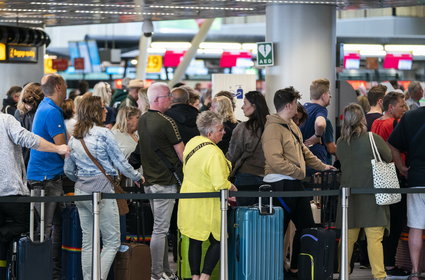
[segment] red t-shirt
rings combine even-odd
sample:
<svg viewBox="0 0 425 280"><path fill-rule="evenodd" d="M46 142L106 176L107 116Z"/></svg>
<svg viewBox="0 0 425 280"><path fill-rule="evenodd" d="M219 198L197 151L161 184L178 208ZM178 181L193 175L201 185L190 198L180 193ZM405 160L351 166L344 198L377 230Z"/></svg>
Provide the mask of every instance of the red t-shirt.
<svg viewBox="0 0 425 280"><path fill-rule="evenodd" d="M380 119L377 119L373 122L371 130L372 132L377 134L381 136L387 143L390 136L394 129L394 127L395 121L397 124L399 120L397 120L397 121L393 118L389 118L384 120ZM405 163L406 157L405 153L401 153L401 157L403 161Z"/></svg>
<svg viewBox="0 0 425 280"><path fill-rule="evenodd" d="M389 118L384 120L380 119L376 119L373 123L372 126L371 131L379 135L380 136L387 142L389 137L394 129L394 123L395 119L393 118Z"/></svg>

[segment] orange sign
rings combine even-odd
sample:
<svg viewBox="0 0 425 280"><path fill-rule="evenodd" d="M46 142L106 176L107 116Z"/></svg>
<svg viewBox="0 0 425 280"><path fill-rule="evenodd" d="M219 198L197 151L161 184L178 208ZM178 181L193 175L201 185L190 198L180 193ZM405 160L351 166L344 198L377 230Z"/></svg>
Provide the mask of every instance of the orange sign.
<svg viewBox="0 0 425 280"><path fill-rule="evenodd" d="M75 58L74 61L74 66L75 70L84 70L85 68L84 62L84 58Z"/></svg>
<svg viewBox="0 0 425 280"><path fill-rule="evenodd" d="M59 59L53 59L52 62L52 68L57 70L59 71L63 71L67 70L68 66L68 60L63 58Z"/></svg>

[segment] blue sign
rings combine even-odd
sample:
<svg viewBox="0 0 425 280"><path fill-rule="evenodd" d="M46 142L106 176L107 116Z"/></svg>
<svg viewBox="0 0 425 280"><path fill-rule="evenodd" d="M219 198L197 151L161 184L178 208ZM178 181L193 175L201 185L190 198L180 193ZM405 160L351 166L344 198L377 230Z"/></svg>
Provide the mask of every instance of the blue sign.
<svg viewBox="0 0 425 280"><path fill-rule="evenodd" d="M235 95L237 99L243 99L243 95L244 91L243 90L240 85L236 91L236 95Z"/></svg>

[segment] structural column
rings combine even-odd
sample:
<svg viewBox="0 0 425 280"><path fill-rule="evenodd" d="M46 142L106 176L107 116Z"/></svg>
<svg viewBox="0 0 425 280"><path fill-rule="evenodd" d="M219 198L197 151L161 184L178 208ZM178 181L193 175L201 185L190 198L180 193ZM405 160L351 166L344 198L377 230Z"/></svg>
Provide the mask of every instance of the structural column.
<svg viewBox="0 0 425 280"><path fill-rule="evenodd" d="M309 101L309 86L312 80L320 78L326 78L330 80L332 86L331 93L335 93L336 30L336 6L332 5L290 4L273 4L266 7L266 42L274 42L275 66L267 67L266 72L266 98L269 106L274 112L273 97L276 90L290 86L294 86L302 95L301 103ZM331 104L328 108L331 121L334 116L334 104L331 100Z"/></svg>

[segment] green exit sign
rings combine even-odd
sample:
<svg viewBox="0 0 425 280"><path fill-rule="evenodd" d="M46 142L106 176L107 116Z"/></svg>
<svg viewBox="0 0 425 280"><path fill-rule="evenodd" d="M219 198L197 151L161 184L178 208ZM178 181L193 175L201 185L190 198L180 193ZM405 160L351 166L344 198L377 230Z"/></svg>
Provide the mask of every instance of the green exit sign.
<svg viewBox="0 0 425 280"><path fill-rule="evenodd" d="M257 45L257 66L274 66L274 62L273 43L269 42L258 42Z"/></svg>

